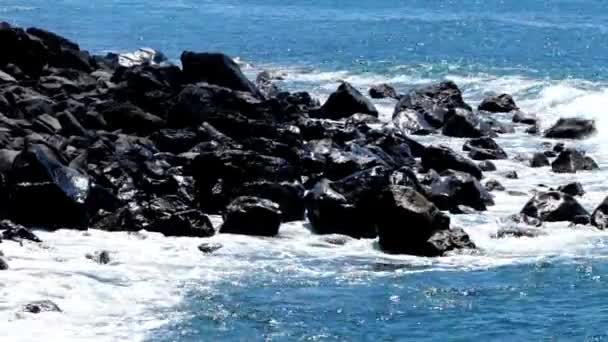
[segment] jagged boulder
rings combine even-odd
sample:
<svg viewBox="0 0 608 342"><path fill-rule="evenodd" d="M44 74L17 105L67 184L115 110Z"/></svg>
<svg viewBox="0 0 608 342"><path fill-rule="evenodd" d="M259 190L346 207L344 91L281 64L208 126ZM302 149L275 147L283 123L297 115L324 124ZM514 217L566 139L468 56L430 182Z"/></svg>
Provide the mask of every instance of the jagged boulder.
<svg viewBox="0 0 608 342"><path fill-rule="evenodd" d="M369 90L369 94L371 98L378 99L389 98L398 99L399 97L395 88L388 84L379 84L377 85L373 85Z"/></svg>
<svg viewBox="0 0 608 342"><path fill-rule="evenodd" d="M507 159L508 157L506 153L496 142L496 141L489 137L482 137L469 140L464 144L463 149L465 151L469 151L469 157L474 160L490 160Z"/></svg>
<svg viewBox="0 0 608 342"><path fill-rule="evenodd" d="M467 206L480 211L486 210L488 206L494 205L494 201L492 196L479 182L476 178L467 173L449 170L443 172L431 182L426 192L427 198L433 202L439 209L444 210L457 211L459 205Z"/></svg>

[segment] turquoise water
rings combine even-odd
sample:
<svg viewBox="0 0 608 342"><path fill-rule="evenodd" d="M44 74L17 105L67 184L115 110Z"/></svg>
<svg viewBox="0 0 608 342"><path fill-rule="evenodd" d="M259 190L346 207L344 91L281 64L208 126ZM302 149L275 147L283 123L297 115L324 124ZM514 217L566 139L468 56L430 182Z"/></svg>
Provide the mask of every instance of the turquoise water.
<svg viewBox="0 0 608 342"><path fill-rule="evenodd" d="M527 193L537 184L559 185L575 178L588 190L581 202L590 211L608 192L605 182L608 159L603 133L608 129L605 117L608 106L608 6L604 0L450 1L426 0L308 0L143 1L139 0L4 0L0 2L0 18L22 26L38 25L70 37L92 52L130 51L143 46L157 48L176 61L183 49L223 51L250 64L244 68L250 75L265 67L286 73L282 87L307 89L322 99L344 78L364 90L374 82L389 81L403 91L422 83L450 77L463 87L467 100L474 104L487 92L511 92L522 108L539 114L545 127L562 115L582 115L598 119L600 135L581 144L600 163L601 171L573 176L553 175L546 169L530 169L510 160L496 163L500 169L518 169L520 180L510 180L495 176L509 188ZM217 238L226 246L215 255L186 260L178 268L197 270L192 278L174 281L182 297L177 306L159 308L152 305L140 315L165 319L164 323L147 331L148 341L273 341L292 340L315 341L439 341L608 340L607 234L560 224L549 227L547 236L531 239L493 239L489 236L502 225L500 218L519 211L529 196L497 195L497 205L487 213L454 218L454 224L465 228L482 250L476 255L456 255L436 260L382 255L371 241L350 241L337 246L309 234L304 223L287 228L277 240L225 236ZM509 154L537 151L542 140L518 132L498 139ZM393 103L381 101L376 103L383 115L390 114ZM460 147L462 140L441 141ZM425 137L424 143L443 138Z"/></svg>

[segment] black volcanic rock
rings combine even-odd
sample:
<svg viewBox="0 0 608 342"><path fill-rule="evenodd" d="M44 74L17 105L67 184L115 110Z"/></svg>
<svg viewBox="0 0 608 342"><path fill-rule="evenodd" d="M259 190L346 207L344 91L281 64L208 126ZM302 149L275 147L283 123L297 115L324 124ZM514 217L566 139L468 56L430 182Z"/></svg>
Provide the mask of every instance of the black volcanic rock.
<svg viewBox="0 0 608 342"><path fill-rule="evenodd" d="M506 94L499 94L501 95L487 97L482 101L478 107L478 110L493 113L505 113L513 111L519 109L510 95Z"/></svg>
<svg viewBox="0 0 608 342"><path fill-rule="evenodd" d="M436 178L431 183L425 193L428 199L434 203L439 209L452 211L456 209L458 205L464 205L480 211L486 210L487 206L495 205L491 194L482 186L476 178L467 173L449 170L443 172Z"/></svg>
<svg viewBox="0 0 608 342"><path fill-rule="evenodd" d="M247 79L241 71L239 66L229 57L220 53L197 53L188 51L184 51L181 56L181 60L183 68L183 75L185 80L190 83L205 82L238 91L248 92L256 96L260 95L259 91L252 82Z"/></svg>
<svg viewBox="0 0 608 342"><path fill-rule="evenodd" d="M593 212L591 218L591 224L599 229L605 230L604 229L608 228L608 197L606 197L598 206Z"/></svg>
<svg viewBox="0 0 608 342"><path fill-rule="evenodd" d="M596 133L595 121L579 118L560 118L554 125L545 132L545 137L550 138L582 139Z"/></svg>
<svg viewBox="0 0 608 342"><path fill-rule="evenodd" d="M541 221L548 222L567 221L576 223L586 218L588 222L590 215L571 195L553 191L554 192L542 192L535 195L524 207L520 213L530 217L541 219Z"/></svg>
<svg viewBox="0 0 608 342"><path fill-rule="evenodd" d="M355 113L370 114L368 115L378 116L378 112L372 103L354 87L347 82L343 82L334 93L333 92L320 109L315 115L317 117L331 119L335 120L348 117Z"/></svg>
<svg viewBox="0 0 608 342"><path fill-rule="evenodd" d="M279 205L269 200L252 197L244 196L236 199L228 205L223 215L224 221L220 229L220 233L242 234L246 235L269 236L274 236L278 234L281 221L281 213Z"/></svg>
<svg viewBox="0 0 608 342"><path fill-rule="evenodd" d="M599 167L595 161L590 157L585 155L582 151L575 149L569 148L565 148L551 164L553 172L560 173L575 173L578 171L589 171L599 169Z"/></svg>
<svg viewBox="0 0 608 342"><path fill-rule="evenodd" d="M377 85L373 85L369 90L369 94L371 98L375 99L390 98L396 99L400 98L396 91L391 85L385 84L379 84Z"/></svg>
<svg viewBox="0 0 608 342"><path fill-rule="evenodd" d="M462 93L455 83L447 81L426 86L415 89L402 97L397 104L394 111L394 116L398 113L403 111L409 109L419 112L430 125L436 128L443 127L445 117L448 113L458 109L470 112L472 111L471 107L465 103L462 97Z"/></svg>
<svg viewBox="0 0 608 342"><path fill-rule="evenodd" d="M450 169L463 172L468 173L478 179L482 179L482 171L475 163L457 153L448 147L439 145L441 146L430 146L426 148L421 160L422 167L428 170L433 169L438 172L442 172Z"/></svg>

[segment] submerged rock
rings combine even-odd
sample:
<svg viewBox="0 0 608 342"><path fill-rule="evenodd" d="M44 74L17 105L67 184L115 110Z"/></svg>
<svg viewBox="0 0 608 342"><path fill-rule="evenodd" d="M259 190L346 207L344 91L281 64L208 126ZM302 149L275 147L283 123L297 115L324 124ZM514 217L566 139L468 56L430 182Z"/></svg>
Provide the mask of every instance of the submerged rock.
<svg viewBox="0 0 608 342"><path fill-rule="evenodd" d="M95 262L102 265L109 264L111 260L110 254L111 253L106 250L100 250L102 251L97 251L91 254L86 254L86 258Z"/></svg>
<svg viewBox="0 0 608 342"><path fill-rule="evenodd" d="M366 98L355 88L347 82L343 82L334 93L331 94L327 101L323 105L316 116L335 120L348 117L356 113L368 114L369 115L378 116L378 112L370 100Z"/></svg>
<svg viewBox="0 0 608 342"><path fill-rule="evenodd" d="M26 312L36 314L44 312L62 312L62 311L57 304L49 300L42 300L38 301L35 301L27 304L23 307L23 311Z"/></svg>
<svg viewBox="0 0 608 342"><path fill-rule="evenodd" d="M550 165L550 161L544 153L536 152L532 157L530 161L530 166L533 168L537 168L541 167L548 166Z"/></svg>
<svg viewBox="0 0 608 342"><path fill-rule="evenodd" d="M223 246L223 245L219 243L207 242L205 242L198 246L198 250L205 254L210 254L224 247Z"/></svg>
<svg viewBox="0 0 608 342"><path fill-rule="evenodd" d="M492 179L491 179L487 181L484 186L485 186L486 190L491 192L494 191L505 191L506 189L499 181Z"/></svg>
<svg viewBox="0 0 608 342"><path fill-rule="evenodd" d="M479 167L482 171L487 172L496 171L497 169L495 164L488 160L484 160L478 164Z"/></svg>
<svg viewBox="0 0 608 342"><path fill-rule="evenodd" d="M7 270L9 269L9 267L8 263L4 258L0 257L0 271Z"/></svg>
<svg viewBox="0 0 608 342"><path fill-rule="evenodd" d="M223 215L224 221L220 229L220 233L225 233L264 236L274 236L278 234L281 221L281 213L279 205L269 200L253 197L244 196L236 199L228 205Z"/></svg>
<svg viewBox="0 0 608 342"><path fill-rule="evenodd" d="M482 101L478 107L478 110L493 113L505 113L517 110L519 109L515 102L511 96L507 94L499 94L501 95L487 97Z"/></svg>
<svg viewBox="0 0 608 342"><path fill-rule="evenodd" d="M0 223L0 229L4 230L1 235L2 239L15 241L19 242L22 240L26 240L39 243L43 241L31 231L23 226L14 223L8 220L2 220Z"/></svg>
<svg viewBox="0 0 608 342"><path fill-rule="evenodd" d="M554 125L545 132L545 137L551 138L583 139L597 132L594 121L580 118L560 118Z"/></svg>
<svg viewBox="0 0 608 342"><path fill-rule="evenodd" d="M518 238L525 237L532 238L545 235L548 233L536 228L522 227L508 227L499 229L497 233L491 236L493 237L491 238L500 239L512 237Z"/></svg>
<svg viewBox="0 0 608 342"><path fill-rule="evenodd" d="M584 222L589 222L589 214L572 196L559 192L554 191L550 192L541 192L535 195L523 208L521 213L530 217L537 218L545 222L553 222L566 221L575 223Z"/></svg>

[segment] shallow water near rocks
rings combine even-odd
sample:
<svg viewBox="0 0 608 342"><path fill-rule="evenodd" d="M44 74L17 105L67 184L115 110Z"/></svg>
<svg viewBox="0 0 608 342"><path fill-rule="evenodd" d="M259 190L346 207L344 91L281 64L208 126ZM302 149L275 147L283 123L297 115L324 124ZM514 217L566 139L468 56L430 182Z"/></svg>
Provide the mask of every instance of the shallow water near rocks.
<svg viewBox="0 0 608 342"><path fill-rule="evenodd" d="M323 101L343 78L364 91L373 83L389 82L402 92L433 80L452 79L463 89L467 101L475 107L486 93L510 92L523 110L538 114L544 129L561 116L582 116L597 119L599 134L585 141L565 143L585 149L600 164L600 171L556 175L548 167L534 169L514 160L497 161L498 171L485 174L521 195L495 192L496 206L481 214L452 216L453 226L462 226L480 248L479 253L459 253L435 259L382 254L373 240L356 240L312 235L304 222L284 225L277 239L222 235L207 239L164 238L156 234L140 234L64 231L37 234L46 242L41 246L4 241L0 246L11 268L0 273L0 341L56 340L61 341L88 341L341 340L595 340L608 340L605 299L608 295L608 233L580 226L572 228L565 224L549 224L544 228L549 234L533 238L490 238L504 223L504 218L520 210L538 184L555 187L577 179L587 192L580 202L590 211L608 194L608 136L608 72L608 9L601 0L517 1L364 1L192 0L158 1L5 0L0 3L0 18L22 26L37 25L70 37L92 52L131 51L143 46L157 48L176 61L183 49L224 51L245 61L244 69L251 77L264 68L284 73L280 86L292 90L308 90ZM543 142L552 140L526 135L522 129L496 139L510 156L539 151ZM19 312L24 303L42 299L54 300L64 312L33 315ZM423 143L445 143L460 151L463 140L429 135L415 139ZM104 266L90 261L84 255L103 249L110 251L112 261ZM207 256L196 249L205 240L220 243L225 247ZM375 101L384 121L390 119L395 101ZM501 173L515 169L520 179L505 179Z"/></svg>

